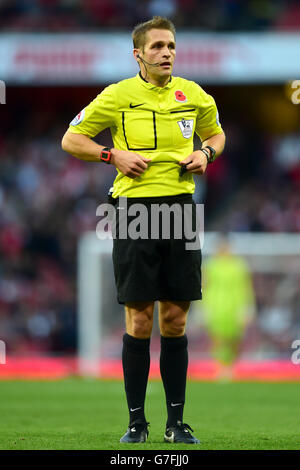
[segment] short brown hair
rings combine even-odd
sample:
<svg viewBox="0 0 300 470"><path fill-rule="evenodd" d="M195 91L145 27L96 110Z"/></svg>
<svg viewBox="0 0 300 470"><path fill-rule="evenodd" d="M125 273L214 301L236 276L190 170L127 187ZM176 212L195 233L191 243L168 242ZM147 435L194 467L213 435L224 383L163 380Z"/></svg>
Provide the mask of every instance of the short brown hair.
<svg viewBox="0 0 300 470"><path fill-rule="evenodd" d="M145 45L146 41L146 34L149 30L154 29L162 29L171 31L175 37L176 32L174 24L167 18L158 16L154 16L152 19L146 22L138 24L134 29L132 33L133 44L134 48L139 48L143 49Z"/></svg>

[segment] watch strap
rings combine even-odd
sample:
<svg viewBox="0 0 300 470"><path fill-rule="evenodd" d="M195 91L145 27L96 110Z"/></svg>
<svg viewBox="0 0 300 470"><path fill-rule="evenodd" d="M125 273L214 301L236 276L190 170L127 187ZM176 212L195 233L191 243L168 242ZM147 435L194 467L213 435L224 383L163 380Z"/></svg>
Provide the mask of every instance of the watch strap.
<svg viewBox="0 0 300 470"><path fill-rule="evenodd" d="M216 150L212 147L210 146L206 146L205 149L209 149L210 155L208 159L208 163L212 163L215 159L216 154Z"/></svg>

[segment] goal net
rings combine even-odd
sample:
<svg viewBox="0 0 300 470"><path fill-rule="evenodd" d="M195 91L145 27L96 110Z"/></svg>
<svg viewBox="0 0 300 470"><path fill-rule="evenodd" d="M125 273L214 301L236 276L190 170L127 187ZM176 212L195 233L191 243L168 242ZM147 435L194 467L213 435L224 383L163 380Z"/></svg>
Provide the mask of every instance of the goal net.
<svg viewBox="0 0 300 470"><path fill-rule="evenodd" d="M299 291L300 279L300 250L299 235L280 233L229 233L228 238L231 252L244 258L248 264L254 286L256 310L255 319L250 329L245 334L242 354L248 358L291 358L291 343L300 336L299 317L298 313L300 305ZM101 375L101 365L106 360L121 359L122 339L125 329L124 306L118 304L112 265L112 239L99 239L95 232L87 232L81 236L78 246L78 356L80 373L84 376L96 376ZM187 327L190 357L205 358L210 357L208 337L203 326L200 302L192 302ZM219 238L218 233L205 233L202 251L204 258L215 255ZM156 307L154 324L151 342L151 358L158 358L160 340Z"/></svg>

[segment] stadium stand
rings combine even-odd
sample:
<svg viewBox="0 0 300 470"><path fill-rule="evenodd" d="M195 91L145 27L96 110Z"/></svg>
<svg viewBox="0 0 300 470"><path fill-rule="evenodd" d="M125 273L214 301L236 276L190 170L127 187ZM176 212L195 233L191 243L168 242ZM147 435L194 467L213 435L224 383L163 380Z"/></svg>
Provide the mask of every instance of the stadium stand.
<svg viewBox="0 0 300 470"><path fill-rule="evenodd" d="M113 168L92 163L86 164L66 155L60 148L60 140L66 129L67 124L106 84L102 83L100 87L72 87L67 91L62 87L9 87L8 102L0 130L0 338L6 341L8 351L16 355L56 353L74 355L77 347L76 324L76 268L77 242L83 232L96 229L96 207L105 200L114 175ZM230 144L220 159L216 161L197 191L198 202L205 202L206 229L214 231L287 232L298 233L300 229L300 142L299 131L300 120L299 105L286 108L283 85L269 86L222 86L205 89L214 95L222 113L221 120ZM0 5L0 33L17 32L69 32L128 31L132 26L152 15L165 15L173 19L178 29L225 32L299 31L300 17L298 2L290 0L268 0L241 2L234 0L204 2L195 0L96 0L1 0ZM280 281L276 276L270 280L255 278L260 316L255 326L255 332L249 336L250 347L268 351L274 356L283 357L289 350L292 334L300 330L299 316L300 298L299 289L295 291L289 310L282 313L270 310L265 293L271 288L275 290ZM105 145L110 145L110 136L106 133L100 140ZM271 113L273 117L272 124L268 118ZM203 337L204 353L207 345Z"/></svg>
<svg viewBox="0 0 300 470"><path fill-rule="evenodd" d="M23 0L3 0L0 5L0 26L2 31L94 31L99 28L112 29L127 29L153 15L167 16L175 22L178 28L193 28L199 30L226 31L242 31L283 30L298 31L300 24L299 2L291 0L250 0L246 2L240 2L236 0L213 0L208 3L203 1L195 0L166 0L162 2L158 0Z"/></svg>

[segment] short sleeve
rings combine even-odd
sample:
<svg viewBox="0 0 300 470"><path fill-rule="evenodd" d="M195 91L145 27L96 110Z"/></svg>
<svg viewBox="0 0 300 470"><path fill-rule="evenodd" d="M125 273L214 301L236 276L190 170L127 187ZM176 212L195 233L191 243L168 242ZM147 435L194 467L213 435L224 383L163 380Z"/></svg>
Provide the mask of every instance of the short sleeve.
<svg viewBox="0 0 300 470"><path fill-rule="evenodd" d="M215 101L213 97L205 92L199 87L201 91L199 98L200 99L197 118L195 131L202 141L214 135L224 133L220 123L218 110Z"/></svg>
<svg viewBox="0 0 300 470"><path fill-rule="evenodd" d="M111 127L115 125L116 111L114 92L115 84L114 84L107 87L87 106L72 120L68 129L71 133L82 134L93 137L106 128Z"/></svg>

